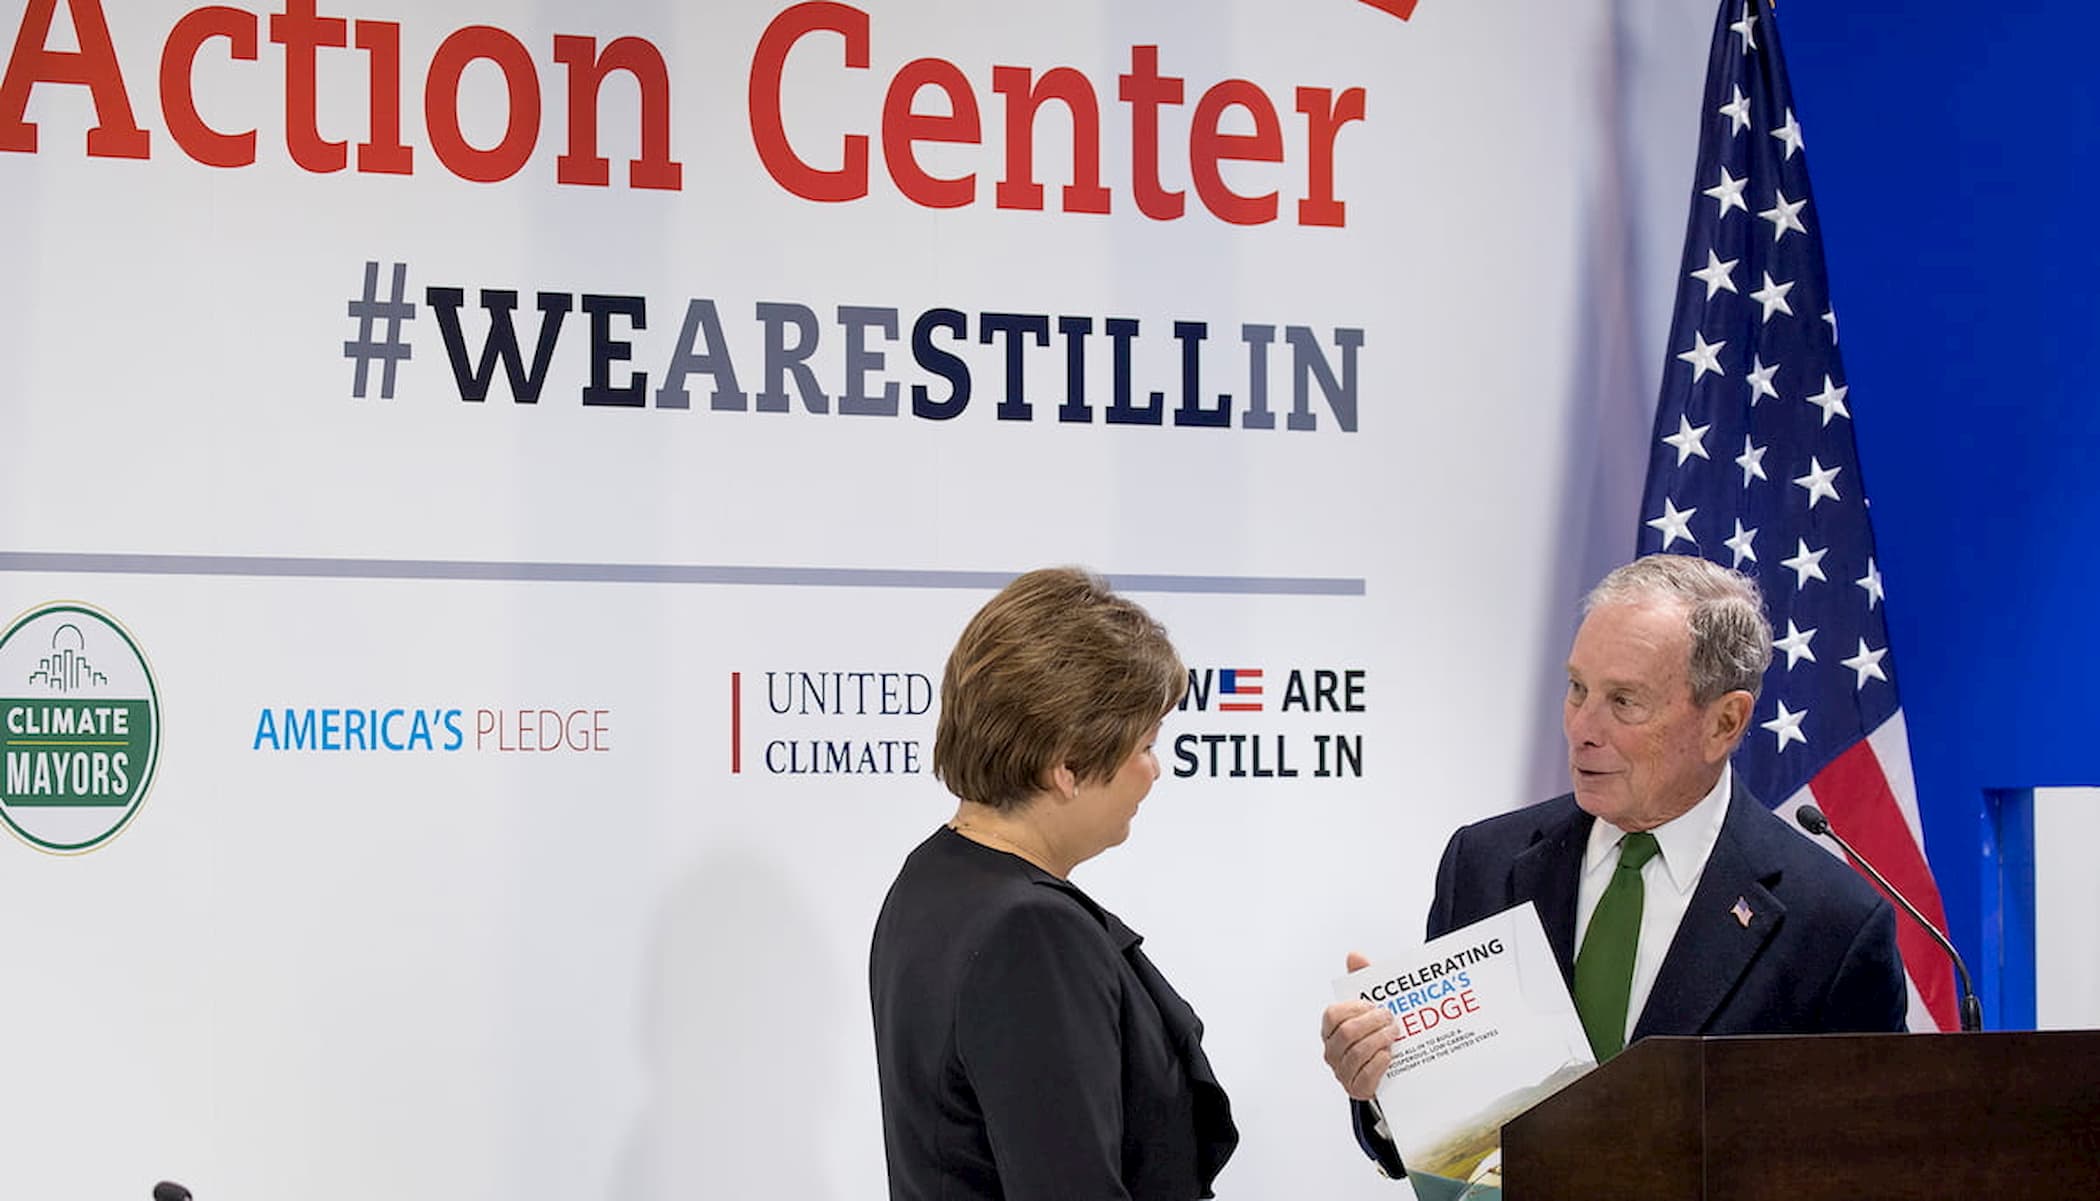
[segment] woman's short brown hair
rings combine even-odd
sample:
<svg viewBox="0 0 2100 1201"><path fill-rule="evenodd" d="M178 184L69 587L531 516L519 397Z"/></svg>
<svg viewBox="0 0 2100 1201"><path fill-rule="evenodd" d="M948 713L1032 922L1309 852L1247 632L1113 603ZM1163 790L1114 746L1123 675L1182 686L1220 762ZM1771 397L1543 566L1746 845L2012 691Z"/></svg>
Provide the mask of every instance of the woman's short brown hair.
<svg viewBox="0 0 2100 1201"><path fill-rule="evenodd" d="M1138 605L1113 593L1105 581L1079 568L1049 568L1023 573L1000 591L970 620L946 662L933 758L933 772L960 798L1002 810L1016 807L1047 786L1051 771L1063 764L1088 783L1109 779L1160 718L1180 701L1187 687L1187 671L1160 624Z"/></svg>

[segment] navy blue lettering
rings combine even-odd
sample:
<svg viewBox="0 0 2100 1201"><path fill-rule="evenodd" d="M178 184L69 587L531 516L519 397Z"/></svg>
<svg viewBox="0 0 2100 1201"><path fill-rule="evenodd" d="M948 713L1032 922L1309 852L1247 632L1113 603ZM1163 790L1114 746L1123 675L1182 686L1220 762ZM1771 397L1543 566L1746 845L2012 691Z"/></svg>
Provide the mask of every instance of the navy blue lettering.
<svg viewBox="0 0 2100 1201"><path fill-rule="evenodd" d="M426 289L426 302L437 319L461 400L478 403L486 400L498 361L502 363L515 402L523 404L537 404L563 320L572 305L572 297L565 293L538 292L536 304L542 316L530 371L523 364L511 314L519 301L516 290L484 289L479 292L480 306L489 316L489 328L477 367L469 370L467 350L458 314L465 300L462 289L433 287Z"/></svg>
<svg viewBox="0 0 2100 1201"><path fill-rule="evenodd" d="M642 372L630 372L628 383L615 387L609 382L613 363L632 359L632 343L612 337L612 318L626 317L634 330L646 329L646 299L640 296L583 294L580 305L590 318L591 342L591 382L582 390L582 403L587 406L642 407L646 402L647 376Z"/></svg>
<svg viewBox="0 0 2100 1201"><path fill-rule="evenodd" d="M1060 316L1056 329L1066 342L1066 396L1058 411L1059 421L1065 423L1091 423L1093 414L1085 396L1085 343L1093 328L1092 318L1073 316Z"/></svg>
<svg viewBox="0 0 2100 1201"><path fill-rule="evenodd" d="M795 673L777 673L769 671L766 674L768 707L776 715L788 714L793 708L796 691L794 685ZM776 677L784 677L787 685L786 700L782 699L776 688ZM803 676L805 690L809 687L806 672Z"/></svg>
<svg viewBox="0 0 2100 1201"><path fill-rule="evenodd" d="M1197 736L1185 733L1176 737L1174 744L1175 765L1172 774L1177 778L1188 778L1196 774L1200 767L1200 761L1194 751Z"/></svg>
<svg viewBox="0 0 2100 1201"><path fill-rule="evenodd" d="M1213 669L1188 669L1188 687L1181 702L1177 707L1179 711L1187 711L1192 707L1198 711L1206 711L1213 682Z"/></svg>
<svg viewBox="0 0 2100 1201"><path fill-rule="evenodd" d="M1155 393L1146 407L1132 405L1132 360L1131 344L1141 328L1137 319L1112 318L1105 321L1105 331L1111 341L1112 357L1112 399L1105 413L1105 422L1112 425L1161 425L1163 412L1159 397Z"/></svg>
<svg viewBox="0 0 2100 1201"><path fill-rule="evenodd" d="M945 330L955 339L968 339L967 317L962 312L949 308L935 308L922 313L913 328L913 355L919 366L949 381L950 393L946 400L934 401L925 385L914 384L911 390L913 416L929 420L949 420L961 414L970 400L972 383L967 363L961 357L934 345L932 335L935 330Z"/></svg>
<svg viewBox="0 0 2100 1201"><path fill-rule="evenodd" d="M1049 321L1047 314L980 313L980 342L989 346L997 335L1005 336L1004 375L1005 391L996 408L997 419L1005 421L1027 421L1032 419L1032 407L1025 395L1025 343L1020 335L1028 335L1039 347L1048 345Z"/></svg>
<svg viewBox="0 0 2100 1201"><path fill-rule="evenodd" d="M1182 389L1179 407L1175 410L1173 425L1181 426L1220 428L1229 426L1231 398L1230 394L1219 394L1216 408L1204 408L1200 399L1200 351L1208 330L1206 322L1176 321L1173 327L1174 335L1181 347L1181 375ZM1156 403L1164 399L1158 392L1152 396Z"/></svg>
<svg viewBox="0 0 2100 1201"><path fill-rule="evenodd" d="M1288 677L1280 710L1351 712L1365 712L1363 697L1365 672L1362 668L1339 671L1329 669L1316 669L1312 674L1312 683L1309 690L1301 671L1293 670Z"/></svg>

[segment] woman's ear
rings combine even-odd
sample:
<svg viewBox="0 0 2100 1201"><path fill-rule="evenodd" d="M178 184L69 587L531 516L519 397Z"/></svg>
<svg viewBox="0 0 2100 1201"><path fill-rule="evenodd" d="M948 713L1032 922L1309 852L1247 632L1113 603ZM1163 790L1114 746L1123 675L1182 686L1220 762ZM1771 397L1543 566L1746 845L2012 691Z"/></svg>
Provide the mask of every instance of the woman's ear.
<svg viewBox="0 0 2100 1201"><path fill-rule="evenodd" d="M1076 798L1079 787L1078 777L1068 764L1060 763L1052 769L1050 781L1053 792L1061 799L1067 800Z"/></svg>

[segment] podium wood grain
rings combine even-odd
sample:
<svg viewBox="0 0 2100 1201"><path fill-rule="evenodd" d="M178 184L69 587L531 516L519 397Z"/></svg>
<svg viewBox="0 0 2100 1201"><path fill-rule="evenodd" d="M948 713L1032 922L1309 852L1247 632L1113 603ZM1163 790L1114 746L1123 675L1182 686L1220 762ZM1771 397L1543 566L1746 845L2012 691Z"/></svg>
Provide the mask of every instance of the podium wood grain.
<svg viewBox="0 0 2100 1201"><path fill-rule="evenodd" d="M1504 1126L1503 1179L1508 1201L1662 1198L1671 1201L1855 1201L1859 1198L2040 1197L2100 1196L2100 1032L2071 1032L1649 1039Z"/></svg>

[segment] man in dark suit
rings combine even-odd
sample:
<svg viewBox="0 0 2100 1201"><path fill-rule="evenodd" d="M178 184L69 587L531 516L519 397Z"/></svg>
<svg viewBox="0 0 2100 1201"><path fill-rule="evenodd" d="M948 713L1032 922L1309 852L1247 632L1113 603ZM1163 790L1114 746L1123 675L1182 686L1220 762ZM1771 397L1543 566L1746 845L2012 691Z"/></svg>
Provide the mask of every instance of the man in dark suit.
<svg viewBox="0 0 2100 1201"><path fill-rule="evenodd" d="M1523 902L1534 902L1600 1063L1641 1036L1899 1031L1904 1029L1907 998L1891 906L1847 866L1787 828L1735 779L1727 760L1742 738L1773 651L1756 584L1715 564L1685 556L1652 555L1618 569L1591 591L1570 655L1564 717L1573 792L1462 828L1451 837L1440 865L1426 933L1433 938ZM1353 1100L1359 1140L1384 1170L1397 1175L1402 1165L1367 1106L1390 1061L1395 1022L1387 1010L1349 1000L1326 1008L1321 1029L1327 1062Z"/></svg>

